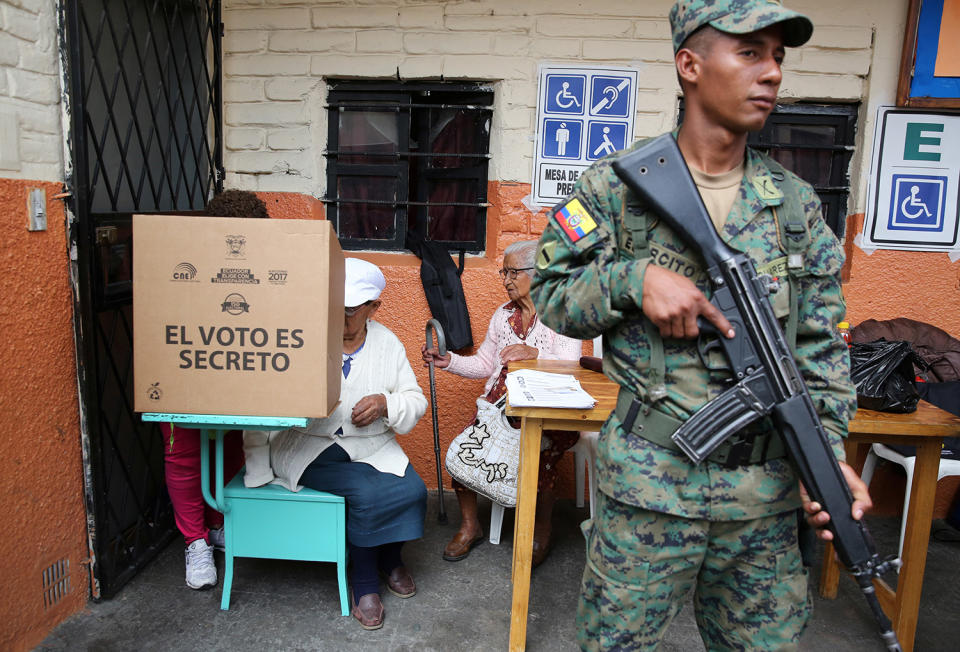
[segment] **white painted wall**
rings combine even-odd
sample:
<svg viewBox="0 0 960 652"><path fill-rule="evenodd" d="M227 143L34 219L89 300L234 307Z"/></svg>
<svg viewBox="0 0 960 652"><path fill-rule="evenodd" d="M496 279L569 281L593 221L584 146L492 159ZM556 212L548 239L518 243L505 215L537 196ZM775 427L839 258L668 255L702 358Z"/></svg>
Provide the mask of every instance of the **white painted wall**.
<svg viewBox="0 0 960 652"><path fill-rule="evenodd" d="M61 92L56 31L57 4L55 0L0 0L0 177L49 181L63 181L63 137L60 109Z"/></svg>
<svg viewBox="0 0 960 652"><path fill-rule="evenodd" d="M321 196L325 188L323 152L326 143L325 78L333 77L488 80L495 82L496 98L491 145L491 180L530 182L531 175L538 62L631 65L641 70L635 133L638 138L661 133L674 125L679 90L675 78L667 17L672 0L627 1L623 0L490 0L468 1L359 0L299 2L292 0L224 0L225 46L225 123L227 185L250 189L301 192ZM852 164L852 196L848 212L863 211L869 150L877 106L894 102L907 0L791 0L786 4L810 15L817 28L809 45L788 53L781 96L785 100L862 101L857 151Z"/></svg>

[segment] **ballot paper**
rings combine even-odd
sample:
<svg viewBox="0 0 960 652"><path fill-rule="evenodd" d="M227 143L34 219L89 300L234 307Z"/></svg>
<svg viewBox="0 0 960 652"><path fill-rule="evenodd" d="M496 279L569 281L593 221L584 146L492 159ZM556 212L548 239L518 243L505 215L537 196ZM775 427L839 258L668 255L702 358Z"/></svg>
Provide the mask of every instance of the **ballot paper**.
<svg viewBox="0 0 960 652"><path fill-rule="evenodd" d="M573 375L552 373L534 370L518 370L507 374L506 383L510 405L514 407L541 407L583 409L593 408L597 401L582 388L578 380Z"/></svg>

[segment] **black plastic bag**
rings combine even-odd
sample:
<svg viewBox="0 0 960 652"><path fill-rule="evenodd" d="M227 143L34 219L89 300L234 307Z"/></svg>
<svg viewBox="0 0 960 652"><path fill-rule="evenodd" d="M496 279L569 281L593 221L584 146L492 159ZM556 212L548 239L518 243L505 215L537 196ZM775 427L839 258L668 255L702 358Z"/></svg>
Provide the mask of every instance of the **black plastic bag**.
<svg viewBox="0 0 960 652"><path fill-rule="evenodd" d="M922 359L912 349L909 342L903 341L889 342L883 339L871 342L854 344L850 347L851 371L851 378L856 386L858 406L867 409L899 413L915 412L919 396L915 382L914 364L925 366Z"/></svg>

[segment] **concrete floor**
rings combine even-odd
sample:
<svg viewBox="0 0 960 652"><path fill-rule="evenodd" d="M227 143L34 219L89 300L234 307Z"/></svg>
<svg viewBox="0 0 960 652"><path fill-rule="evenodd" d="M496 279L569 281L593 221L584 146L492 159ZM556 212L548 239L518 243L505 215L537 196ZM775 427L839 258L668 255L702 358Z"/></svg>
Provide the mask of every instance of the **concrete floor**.
<svg viewBox="0 0 960 652"><path fill-rule="evenodd" d="M509 639L512 509L505 520L501 545L481 544L464 562L443 562L439 552L455 530L458 514L454 496L445 492L450 524L437 525L437 494L431 494L425 539L407 544L404 557L418 584L418 595L404 601L384 591L385 621L383 629L367 633L350 617L341 617L333 564L237 559L230 611L219 611L220 588L198 592L185 587L183 545L176 541L112 600L92 604L56 628L37 650L290 650L455 652L505 650ZM527 648L531 652L576 650L574 617L584 559L578 523L588 515L569 501L559 502L555 514L555 548L546 562L533 572ZM933 528L915 650L956 650L957 611L960 604L959 533L938 521ZM814 616L802 641L802 650L830 652L883 649L865 603L852 581L843 579L839 598L833 602L816 599ZM689 603L671 625L661 651L703 650ZM892 553L896 548L899 520L891 518L873 518L868 521L881 552ZM818 564L811 577L811 590L816 594ZM217 565L222 571L222 555L217 553Z"/></svg>

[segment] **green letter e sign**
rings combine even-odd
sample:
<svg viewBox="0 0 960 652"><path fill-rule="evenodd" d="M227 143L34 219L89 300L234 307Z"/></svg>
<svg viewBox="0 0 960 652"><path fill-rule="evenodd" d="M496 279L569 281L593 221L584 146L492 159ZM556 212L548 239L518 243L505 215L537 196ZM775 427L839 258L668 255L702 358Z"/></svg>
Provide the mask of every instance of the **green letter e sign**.
<svg viewBox="0 0 960 652"><path fill-rule="evenodd" d="M944 124L920 123L907 123L906 129L903 160L936 161L942 160L939 152L932 152L920 151L920 145L926 145L939 148L941 141L941 137L926 137L921 134L925 132L944 132Z"/></svg>

